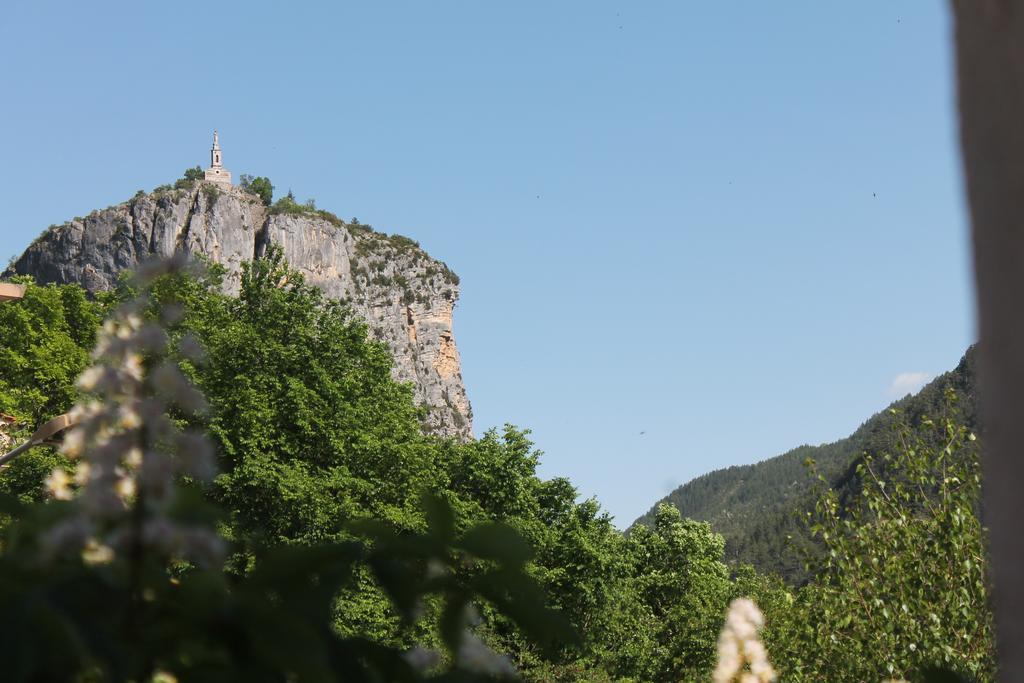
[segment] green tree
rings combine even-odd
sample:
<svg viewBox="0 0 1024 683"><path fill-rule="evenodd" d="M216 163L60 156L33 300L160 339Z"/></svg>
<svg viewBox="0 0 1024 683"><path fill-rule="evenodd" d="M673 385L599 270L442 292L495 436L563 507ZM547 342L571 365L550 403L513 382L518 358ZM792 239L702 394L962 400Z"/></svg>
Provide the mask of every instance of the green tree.
<svg viewBox="0 0 1024 683"><path fill-rule="evenodd" d="M152 299L179 298L185 304L186 316L170 331L177 340L193 335L206 352L202 365L184 360L186 371L205 392L211 408L206 426L218 447L222 469L212 496L230 512L224 531L251 548L235 557L235 567L243 573L260 546L311 544L351 538L346 526L354 520L377 519L409 532L423 531L425 522L418 503L420 490L436 491L451 504L460 531L480 522L501 522L521 533L537 551L528 571L549 593L551 604L579 628L604 629L625 576L620 535L594 500L576 504L576 490L565 480L544 481L535 475L539 457L525 433L510 427L467 444L423 435L411 388L391 379L392 360L385 345L367 340L365 325L340 304L326 299L285 263L278 248L270 248L266 258L245 265L237 299L218 293L222 270L213 266L200 278L184 276L158 283ZM336 627L346 634L361 634L385 643L433 642L428 618L420 630L407 630L370 574L360 568L335 607ZM490 642L541 677L547 664L575 662L581 655L576 649L550 654L530 644L512 622L484 608L482 630Z"/></svg>
<svg viewBox="0 0 1024 683"><path fill-rule="evenodd" d="M243 174L240 178L241 187L247 191L259 197L265 206L271 206L273 198L273 186L269 178L265 177L255 177L249 174Z"/></svg>
<svg viewBox="0 0 1024 683"><path fill-rule="evenodd" d="M158 323L179 317L173 290L165 289L149 309L156 314L148 321L137 316L142 300L121 307L115 320L105 322L94 366L81 376L79 386L90 394L61 450L78 465L73 481L56 469L47 484L57 501L24 505L0 496L2 508L19 516L0 541L0 624L8 635L0 643L0 670L4 681L150 681L168 677L184 681L492 681L515 677L509 661L485 647L472 632L471 604L490 603L540 644L572 636L558 616L543 605L543 594L523 570L532 555L526 543L507 527L489 523L457 532L450 507L435 497L424 497L422 532L402 533L381 522L365 522L351 531L372 541L270 547L245 574L226 577L219 567L222 552L213 528L218 512L200 501L193 484L209 473L202 436L180 430L180 420L204 404L167 357L176 347L190 357L186 339L170 340ZM333 627L331 605L349 583L357 566L372 574L401 618L415 624L420 603L429 602L440 610L439 635L445 654L385 646L361 636L346 637ZM478 570L464 580L458 571L470 565Z"/></svg>
<svg viewBox="0 0 1024 683"><path fill-rule="evenodd" d="M39 425L71 408L78 395L73 382L89 363L89 352L93 345L101 314L101 306L88 300L83 289L76 285L35 285L30 278L21 277L14 280L27 285L23 299L0 303L0 411L18 420L9 436L17 440L27 438ZM38 499L41 493L41 480L62 459L50 448L35 448L12 462L0 475L0 491L15 495L24 500Z"/></svg>
<svg viewBox="0 0 1024 683"><path fill-rule="evenodd" d="M769 614L768 644L786 680L877 680L883 678L919 679L926 668L939 666L979 680L994 679L994 643L985 534L978 515L981 476L978 441L958 416L956 393L947 390L947 409L942 417L923 416L915 426L898 422L895 428L897 448L879 458L865 457L855 470L863 483L859 497L843 502L834 490L826 490L817 503L812 530L827 548L815 579L798 593L795 606Z"/></svg>
<svg viewBox="0 0 1024 683"><path fill-rule="evenodd" d="M287 267L279 249L272 248L267 256L243 267L240 295L236 299L193 287L198 299L180 329L196 335L206 354L206 363L190 368L212 406L209 428L222 453L224 473L217 483L217 499L232 511L232 527L247 534L258 533L275 542L312 542L337 537L345 521L369 516L408 527L421 490L431 483L432 458L423 453L432 446L420 433L411 388L391 379L392 361L385 345L367 340L365 325L339 303L325 299L319 290L304 283L301 274Z"/></svg>
<svg viewBox="0 0 1024 683"><path fill-rule="evenodd" d="M707 523L681 518L677 509L666 503L656 508L653 528L635 527L628 538L629 554L634 564L630 587L646 608L648 625L651 632L651 648L649 654L634 665L643 668L635 674L643 680L670 681L707 679L714 665L717 639L732 590L728 569L723 560L725 545L723 537L713 532Z"/></svg>
<svg viewBox="0 0 1024 683"><path fill-rule="evenodd" d="M443 442L440 457L439 480L462 525L481 519L503 522L521 534L537 552L529 571L545 588L551 606L559 610L585 637L581 647L549 653L539 651L524 640L511 623L497 615L484 612L486 632L492 644L501 651L509 653L528 680L572 680L601 670L607 650L620 648L624 641L617 610L629 569L623 558L624 539L594 499L577 503L578 492L567 479L540 480L535 471L542 454L536 451L526 432L507 425L502 432L490 430L479 440L467 443Z"/></svg>
<svg viewBox="0 0 1024 683"><path fill-rule="evenodd" d="M176 189L190 189L194 186L196 182L201 181L205 179L205 173L199 165L194 167L185 169L183 176L175 182L173 187Z"/></svg>
<svg viewBox="0 0 1024 683"><path fill-rule="evenodd" d="M479 601L479 635L494 649L508 655L528 680L673 680L706 677L711 667L715 641L728 600L737 591L722 560L722 539L707 526L662 509L652 529L638 529L625 538L593 499L577 502L577 490L566 479L543 480L536 474L541 455L524 431L508 426L467 443L424 436L410 386L394 382L388 348L367 338L367 328L343 305L327 299L289 267L276 247L264 258L244 266L237 298L222 294L223 268L212 265L200 274L181 272L158 279L149 292L150 318L156 321L180 304L184 313L169 325L172 355L206 396L210 411L203 419L175 414L177 420L207 431L216 447L221 472L206 493L223 511L219 530L232 542L231 581L245 581L278 551L356 542L353 524L369 524L402 537L422 537L431 524L420 503L420 491L432 490L451 508L454 539L480 525L499 525L534 548L531 558L521 561L524 574L546 590L547 604L584 634L583 643L551 649L542 647L500 601ZM346 638L365 638L381 647L402 649L420 644L444 649L445 600L424 598L420 620L408 620L380 566L353 560L330 606L331 628ZM486 574L487 563L454 562L451 580L469 586ZM102 305L111 308L139 294L127 280ZM68 402L75 396L72 371L60 381ZM201 362L192 347L204 349Z"/></svg>

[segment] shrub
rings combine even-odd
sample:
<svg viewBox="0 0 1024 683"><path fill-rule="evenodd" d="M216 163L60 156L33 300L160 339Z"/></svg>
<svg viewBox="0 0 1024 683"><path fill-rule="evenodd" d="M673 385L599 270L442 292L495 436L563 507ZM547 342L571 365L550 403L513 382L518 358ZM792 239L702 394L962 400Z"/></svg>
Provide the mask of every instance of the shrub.
<svg viewBox="0 0 1024 683"><path fill-rule="evenodd" d="M407 251L420 248L420 244L416 241L404 236L395 234L388 237L389 242L400 251Z"/></svg>
<svg viewBox="0 0 1024 683"><path fill-rule="evenodd" d="M457 287L460 283L460 279L458 275L453 271L444 263L442 261L441 265L446 282Z"/></svg>
<svg viewBox="0 0 1024 683"><path fill-rule="evenodd" d="M339 228L344 226L343 221L334 214L326 210L316 208L316 204L314 199L310 199L301 204L296 201L293 193L289 190L288 194L280 199L272 205L270 210L272 214L281 214L301 216L313 216L318 217L330 223L334 226Z"/></svg>
<svg viewBox="0 0 1024 683"><path fill-rule="evenodd" d="M207 200L208 204L207 208L211 210L213 205L217 200L221 193L220 189L214 184L203 184L202 189L203 193Z"/></svg>
<svg viewBox="0 0 1024 683"><path fill-rule="evenodd" d="M242 174L240 178L240 186L246 191L259 197L262 202L266 207L272 205L273 191L273 186L269 178L265 177L254 177L249 174Z"/></svg>
<svg viewBox="0 0 1024 683"><path fill-rule="evenodd" d="M195 166L184 171L183 177L174 182L173 189L183 189L187 190L193 188L196 182L203 180L205 177L205 173L199 166Z"/></svg>
<svg viewBox="0 0 1024 683"><path fill-rule="evenodd" d="M979 518L981 474L979 444L957 413L957 394L947 389L945 415L923 418L913 427L896 411L896 448L878 458L865 455L854 470L864 484L857 500L841 501L836 491L824 490L812 516L812 530L827 548L814 579L798 593L795 605L774 616L780 624L770 630L768 640L785 680L804 681L837 680L922 679L927 668L939 665L976 679L994 680L994 639L985 533Z"/></svg>

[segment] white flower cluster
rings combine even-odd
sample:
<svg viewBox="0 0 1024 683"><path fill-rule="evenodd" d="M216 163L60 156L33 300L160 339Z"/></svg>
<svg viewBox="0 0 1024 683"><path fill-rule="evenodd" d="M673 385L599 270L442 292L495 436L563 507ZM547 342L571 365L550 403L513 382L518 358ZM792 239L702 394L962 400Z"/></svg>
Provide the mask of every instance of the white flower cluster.
<svg viewBox="0 0 1024 683"><path fill-rule="evenodd" d="M13 418L7 418L9 417L0 413L0 451L6 451L13 441L13 439L7 432L8 427L14 422Z"/></svg>
<svg viewBox="0 0 1024 683"><path fill-rule="evenodd" d="M518 674L514 666L507 657L497 653L491 649L478 637L467 629L463 633L456 658L459 667L465 671L498 677L518 678Z"/></svg>
<svg viewBox="0 0 1024 683"><path fill-rule="evenodd" d="M455 662L458 668L465 672L482 674L488 677L503 679L519 679L518 673L509 658L494 651L471 631L471 627L478 625L481 621L479 614L472 605L467 605L464 614L466 628L462 631L455 654ZM421 647L415 647L404 654L406 661L415 669L421 673L428 673L442 661L441 653ZM444 571L439 562L433 560L432 572L440 573Z"/></svg>
<svg viewBox="0 0 1024 683"><path fill-rule="evenodd" d="M187 559L208 565L222 558L222 541L211 528L180 524L168 517L178 476L207 481L214 473L213 450L201 434L180 431L166 415L171 406L190 414L206 407L201 395L183 376L174 363L164 359L168 349L168 337L159 323L144 322L139 313L145 300L139 300L103 325L93 357L94 364L79 377L78 388L94 398L77 405L69 415L73 426L65 436L61 452L76 463L74 477L58 467L44 482L53 498L74 501L74 512L51 528L44 539L44 551L50 556L78 551L86 563L105 564L127 548L148 548L170 558Z"/></svg>
<svg viewBox="0 0 1024 683"><path fill-rule="evenodd" d="M769 662L766 651L758 636L758 630L764 625L763 615L754 602L746 598L737 598L730 604L725 623L718 642L718 662L712 676L714 683L728 683L735 681L742 683L765 683L775 680L776 674Z"/></svg>

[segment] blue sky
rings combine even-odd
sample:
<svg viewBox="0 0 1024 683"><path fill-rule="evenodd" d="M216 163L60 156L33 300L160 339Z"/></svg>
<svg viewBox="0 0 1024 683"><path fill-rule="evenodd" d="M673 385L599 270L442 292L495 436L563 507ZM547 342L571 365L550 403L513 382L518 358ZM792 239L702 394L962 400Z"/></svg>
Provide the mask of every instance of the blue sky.
<svg viewBox="0 0 1024 683"><path fill-rule="evenodd" d="M715 468L761 460L798 445L842 438L896 395L953 366L974 336L965 215L956 143L949 19L943 2L772 3L670 2L438 2L323 3L8 3L0 27L3 105L0 109L0 258L19 253L43 228L176 179L187 166L207 164L211 129L220 129L225 165L236 174L268 175L277 187L347 217L410 236L460 274L464 288L454 324L478 431L508 422L532 429L542 457L542 476L569 476L584 497L596 496L623 527L676 485Z"/></svg>

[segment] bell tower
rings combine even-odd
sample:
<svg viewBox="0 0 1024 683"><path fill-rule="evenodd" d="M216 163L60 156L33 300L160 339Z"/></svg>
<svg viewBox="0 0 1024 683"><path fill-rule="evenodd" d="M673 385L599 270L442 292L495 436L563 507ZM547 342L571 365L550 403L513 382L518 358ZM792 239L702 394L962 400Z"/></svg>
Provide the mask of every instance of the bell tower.
<svg viewBox="0 0 1024 683"><path fill-rule="evenodd" d="M231 186L231 173L222 166L222 154L219 142L218 132L214 129L213 138L213 144L211 150L211 167L205 170L205 180L211 182L227 185Z"/></svg>
<svg viewBox="0 0 1024 683"><path fill-rule="evenodd" d="M211 163L212 167L222 167L220 157L221 152L219 144L218 134L216 130L214 130L213 145L211 151Z"/></svg>

